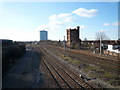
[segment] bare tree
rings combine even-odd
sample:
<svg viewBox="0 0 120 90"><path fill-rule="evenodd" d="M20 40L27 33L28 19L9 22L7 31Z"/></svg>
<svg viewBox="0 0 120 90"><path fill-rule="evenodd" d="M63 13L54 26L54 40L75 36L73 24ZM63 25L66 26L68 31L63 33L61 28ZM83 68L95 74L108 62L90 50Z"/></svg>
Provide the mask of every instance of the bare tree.
<svg viewBox="0 0 120 90"><path fill-rule="evenodd" d="M83 44L86 49L88 45L87 41L87 38L85 36L84 41L84 43Z"/></svg>
<svg viewBox="0 0 120 90"><path fill-rule="evenodd" d="M106 32L97 32L96 35L96 40L100 40L99 50L100 54L103 53L102 44L103 46L102 41L104 40L108 40L108 38L106 34L104 33Z"/></svg>
<svg viewBox="0 0 120 90"><path fill-rule="evenodd" d="M87 41L87 38L85 36L84 41Z"/></svg>
<svg viewBox="0 0 120 90"><path fill-rule="evenodd" d="M106 34L104 33L106 32L97 32L96 35L96 40L101 40L99 39L104 40L108 40L108 38Z"/></svg>

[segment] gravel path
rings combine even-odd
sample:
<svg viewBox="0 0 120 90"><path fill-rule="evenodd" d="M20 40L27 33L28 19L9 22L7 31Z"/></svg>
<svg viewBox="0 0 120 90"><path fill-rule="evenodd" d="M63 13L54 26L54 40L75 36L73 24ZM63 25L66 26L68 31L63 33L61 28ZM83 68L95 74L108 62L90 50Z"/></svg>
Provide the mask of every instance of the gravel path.
<svg viewBox="0 0 120 90"><path fill-rule="evenodd" d="M27 50L24 56L20 58L17 62L10 70L5 77L4 76L2 88L40 88L43 82L42 77L42 75L39 69L40 61L39 55L38 54L35 48L28 47L30 48L28 49Z"/></svg>

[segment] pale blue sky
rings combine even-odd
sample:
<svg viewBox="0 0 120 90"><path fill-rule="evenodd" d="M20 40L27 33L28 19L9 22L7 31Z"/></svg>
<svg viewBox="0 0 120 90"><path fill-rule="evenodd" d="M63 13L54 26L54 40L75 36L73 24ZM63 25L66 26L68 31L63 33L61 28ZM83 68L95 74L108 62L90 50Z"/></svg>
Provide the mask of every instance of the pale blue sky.
<svg viewBox="0 0 120 90"><path fill-rule="evenodd" d="M53 40L63 40L64 35L66 38L66 28L68 27L72 27L81 26L80 35L80 37L83 41L85 37L89 40L94 40L95 38L95 34L100 31L105 32L108 37L113 40L116 39L118 39L118 27L117 23L118 19L118 3L116 2L95 2L97 3L91 2L84 2L86 3L80 2L0 2L0 38L3 39L10 39L20 41L30 41L35 40L39 41L39 31L44 29L48 31L48 39Z"/></svg>

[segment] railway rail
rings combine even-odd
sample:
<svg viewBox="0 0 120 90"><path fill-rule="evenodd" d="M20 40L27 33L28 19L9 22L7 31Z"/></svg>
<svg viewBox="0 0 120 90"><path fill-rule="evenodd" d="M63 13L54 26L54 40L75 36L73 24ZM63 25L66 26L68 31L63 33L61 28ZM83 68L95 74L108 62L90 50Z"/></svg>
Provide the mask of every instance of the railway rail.
<svg viewBox="0 0 120 90"><path fill-rule="evenodd" d="M80 58L80 61L84 62L85 64L86 62L89 63L100 66L101 67L104 69L117 74L120 74L119 64L119 60L118 62L114 61L107 60L92 56L86 55L79 53L67 50L65 51L67 52L62 52L64 51L60 48L54 47L54 50L50 45L49 47L48 45L44 47L49 48L50 48L55 51L58 51L56 50L60 51L60 53L70 56L72 56L79 60ZM112 62L112 66L111 64Z"/></svg>
<svg viewBox="0 0 120 90"><path fill-rule="evenodd" d="M82 61L86 63L91 63L95 65L97 65L103 68L108 71L113 72L117 74L120 73L119 65L119 61L118 63L116 62L114 63L110 62L105 62L105 59L98 58L93 56L89 57L91 56L87 55L80 54L80 55L75 57L78 59L81 58L81 62ZM73 55L72 52L69 52L69 55ZM112 63L112 65L110 64Z"/></svg>
<svg viewBox="0 0 120 90"><path fill-rule="evenodd" d="M94 88L81 79L78 75L74 73L70 70L64 65L57 60L56 59L54 56L50 55L51 54L47 52L43 47L39 47L40 53L41 51L43 55L42 56L42 61L43 63L46 67L50 73L53 78L56 85L56 87L61 88L71 88L69 89L75 88L79 88L83 90L90 89L90 90L94 90Z"/></svg>

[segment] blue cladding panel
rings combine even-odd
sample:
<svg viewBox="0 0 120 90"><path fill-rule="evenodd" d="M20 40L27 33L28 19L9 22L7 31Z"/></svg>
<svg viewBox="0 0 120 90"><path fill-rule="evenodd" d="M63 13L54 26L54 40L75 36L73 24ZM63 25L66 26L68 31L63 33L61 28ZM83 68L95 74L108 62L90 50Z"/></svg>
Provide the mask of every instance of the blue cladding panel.
<svg viewBox="0 0 120 90"><path fill-rule="evenodd" d="M40 31L40 40L48 40L48 35L47 31Z"/></svg>

